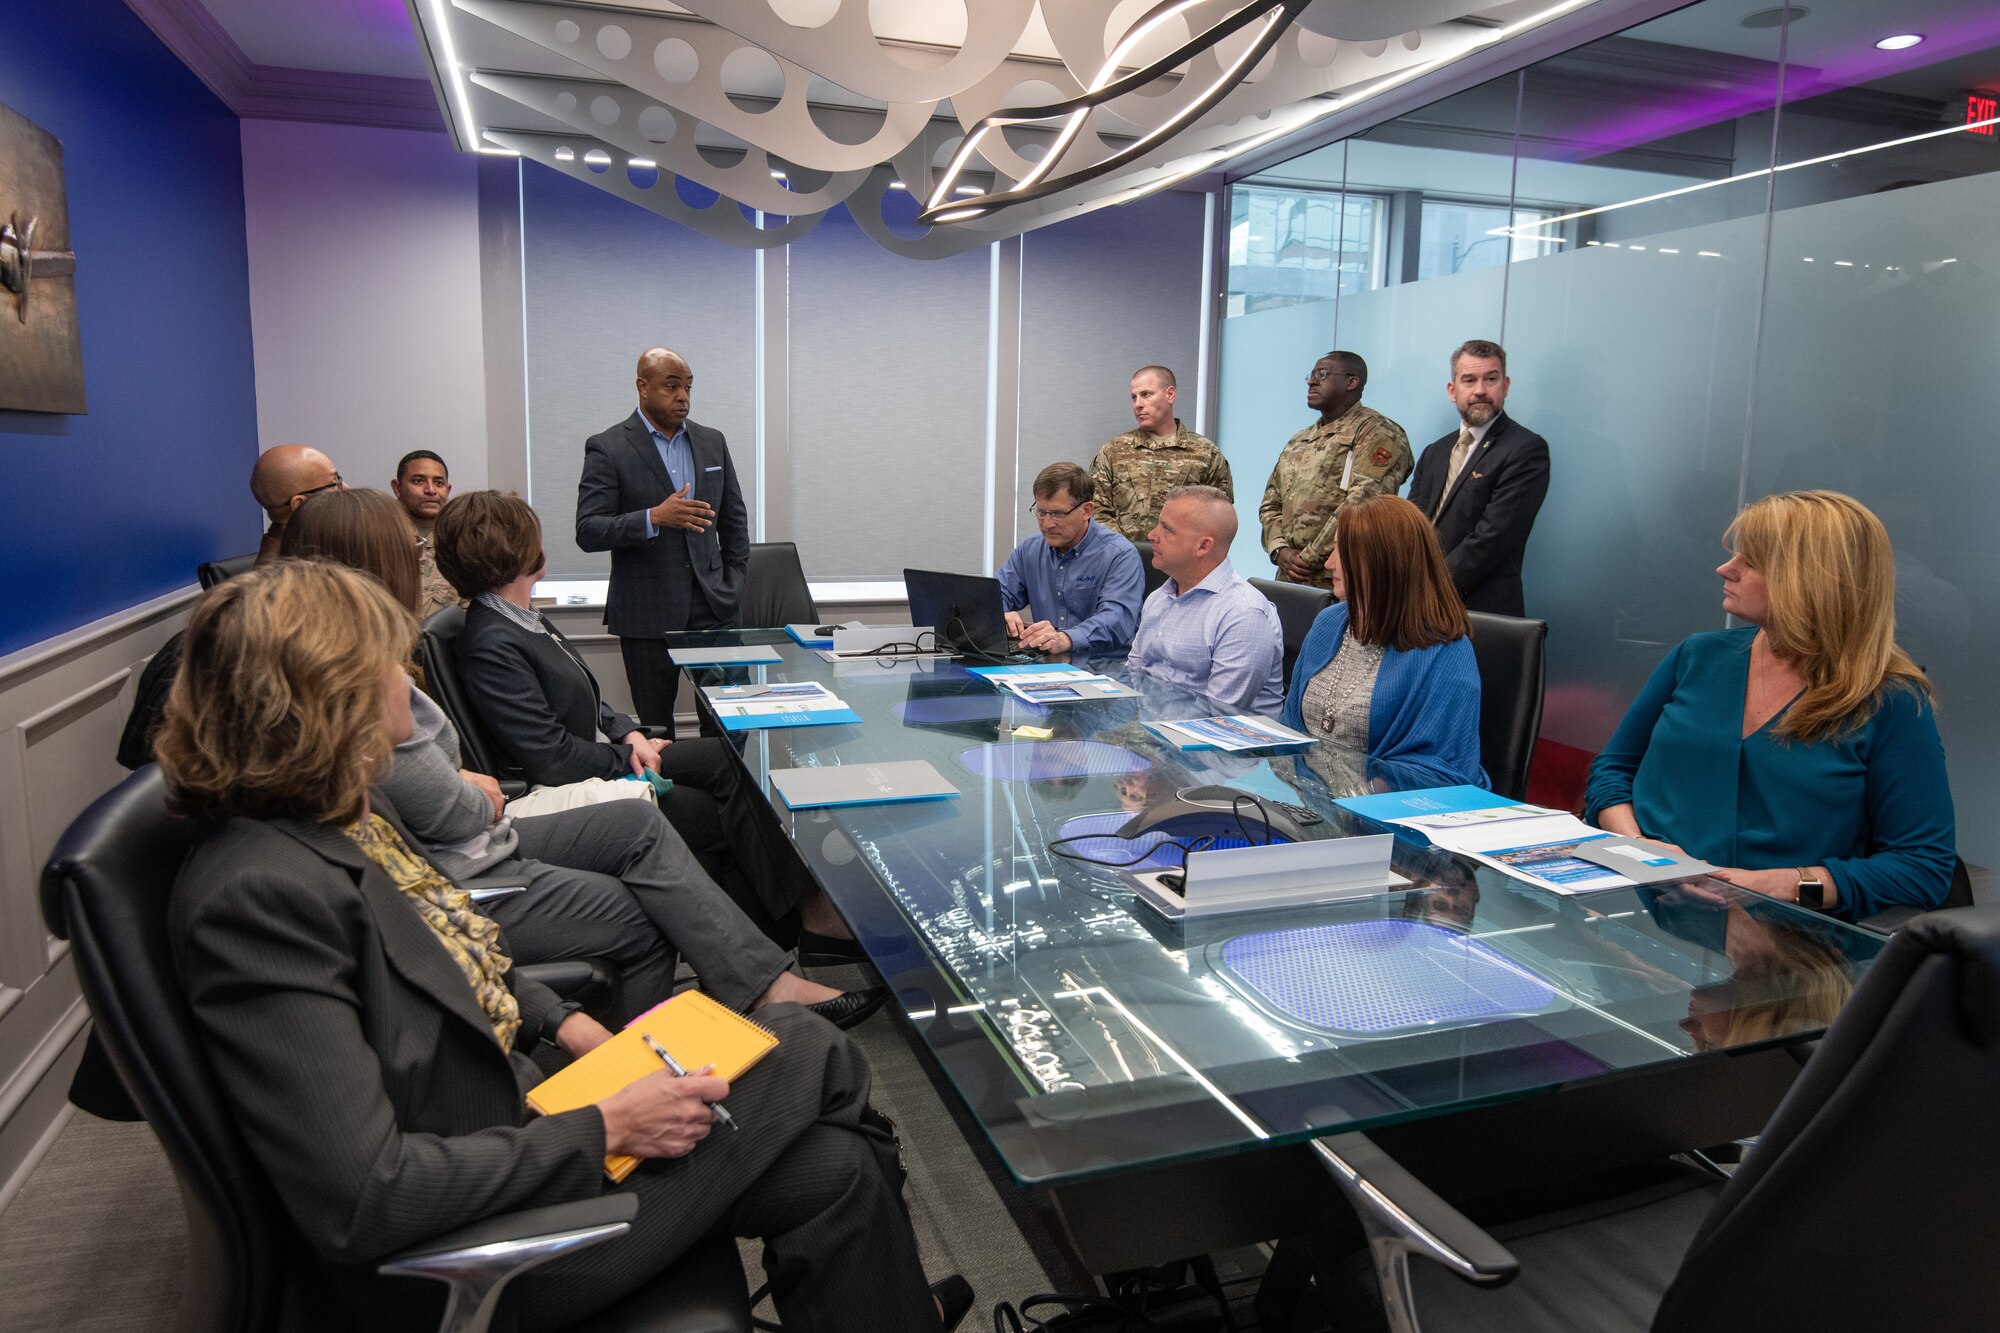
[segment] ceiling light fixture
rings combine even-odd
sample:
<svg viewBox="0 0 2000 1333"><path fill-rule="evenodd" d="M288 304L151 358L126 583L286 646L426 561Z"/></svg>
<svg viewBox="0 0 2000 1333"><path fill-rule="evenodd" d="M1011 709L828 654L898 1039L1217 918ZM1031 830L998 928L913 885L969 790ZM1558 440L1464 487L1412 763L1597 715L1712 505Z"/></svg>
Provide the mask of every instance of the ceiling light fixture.
<svg viewBox="0 0 2000 1333"><path fill-rule="evenodd" d="M1218 103L1269 50L1311 0L1252 0L1236 13L1132 74L1115 78L1120 64L1151 32L1204 0L1170 0L1129 31L1111 52L1083 95L1053 104L991 113L976 123L960 145L918 221L924 223L944 221L936 213L956 191L955 183L987 136L1011 127L1064 119L1056 140L1033 169L1009 189L978 196L986 211L1032 200L1097 179L1141 158ZM1264 29L1210 85L1176 113L1114 153L1065 176L1050 179L1050 173L1073 144L1093 109L1142 87L1261 20Z"/></svg>
<svg viewBox="0 0 2000 1333"><path fill-rule="evenodd" d="M463 147L478 147L479 133L471 114L463 71L458 62L449 25L444 12L444 0L428 0L441 47L442 65L439 71L441 80L448 80L451 88L451 100L456 103L459 112L452 136Z"/></svg>
<svg viewBox="0 0 2000 1333"><path fill-rule="evenodd" d="M1925 39L1923 34L1895 34L1883 38L1874 43L1877 49L1888 51L1899 51L1911 48L1919 44Z"/></svg>

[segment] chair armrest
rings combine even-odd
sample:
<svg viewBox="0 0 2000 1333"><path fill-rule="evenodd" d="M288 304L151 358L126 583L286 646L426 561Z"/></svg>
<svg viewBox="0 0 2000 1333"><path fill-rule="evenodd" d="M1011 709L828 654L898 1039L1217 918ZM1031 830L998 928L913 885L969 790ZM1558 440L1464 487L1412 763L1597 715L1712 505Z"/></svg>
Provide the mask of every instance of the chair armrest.
<svg viewBox="0 0 2000 1333"><path fill-rule="evenodd" d="M1392 1333L1418 1333L1419 1326L1408 1276L1408 1257L1416 1254L1441 1264L1463 1280L1482 1285L1501 1285L1518 1275L1519 1262L1503 1245L1444 1201L1363 1134L1350 1133L1313 1141L1311 1146L1358 1214L1366 1235L1380 1290L1385 1320Z"/></svg>
<svg viewBox="0 0 2000 1333"><path fill-rule="evenodd" d="M376 1268L382 1275L420 1277L446 1282L450 1292L439 1333L486 1333L505 1285L518 1275L550 1260L625 1234L638 1210L637 1196L627 1193L612 1193L564 1204L524 1210L484 1220L431 1239L389 1257Z"/></svg>
<svg viewBox="0 0 2000 1333"><path fill-rule="evenodd" d="M513 778L497 778L496 782L504 800L511 800L524 795L530 790L530 784L523 779Z"/></svg>
<svg viewBox="0 0 2000 1333"><path fill-rule="evenodd" d="M1888 909L1857 921L1857 925L1883 935L1891 935L1911 920L1924 913L1926 909L1910 906L1902 906Z"/></svg>

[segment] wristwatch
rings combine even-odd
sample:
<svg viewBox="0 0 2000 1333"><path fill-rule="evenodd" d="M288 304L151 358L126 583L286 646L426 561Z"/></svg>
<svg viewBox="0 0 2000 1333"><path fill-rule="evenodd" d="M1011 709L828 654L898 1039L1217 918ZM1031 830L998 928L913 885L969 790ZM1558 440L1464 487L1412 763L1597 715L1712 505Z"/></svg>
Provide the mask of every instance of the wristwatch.
<svg viewBox="0 0 2000 1333"><path fill-rule="evenodd" d="M1824 881L1816 876L1810 875L1803 867L1797 870L1798 904L1812 910L1822 910L1826 907Z"/></svg>

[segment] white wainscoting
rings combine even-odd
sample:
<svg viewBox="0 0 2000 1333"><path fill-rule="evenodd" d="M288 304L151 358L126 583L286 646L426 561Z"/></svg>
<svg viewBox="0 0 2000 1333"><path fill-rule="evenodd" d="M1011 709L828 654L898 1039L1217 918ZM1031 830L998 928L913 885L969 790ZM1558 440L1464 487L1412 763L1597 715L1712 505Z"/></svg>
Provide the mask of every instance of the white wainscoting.
<svg viewBox="0 0 2000 1333"><path fill-rule="evenodd" d="M39 873L58 837L78 813L126 775L114 757L138 676L154 651L181 628L198 590L191 586L0 659L0 1209L5 1207L68 1115L66 1093L89 1023L65 942L54 938L43 923L39 899Z"/></svg>

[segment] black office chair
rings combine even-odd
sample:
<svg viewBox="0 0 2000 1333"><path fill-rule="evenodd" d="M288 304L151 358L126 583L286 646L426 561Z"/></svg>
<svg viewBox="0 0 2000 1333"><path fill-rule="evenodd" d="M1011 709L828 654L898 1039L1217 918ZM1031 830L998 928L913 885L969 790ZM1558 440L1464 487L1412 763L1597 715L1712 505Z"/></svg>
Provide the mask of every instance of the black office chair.
<svg viewBox="0 0 2000 1333"><path fill-rule="evenodd" d="M1140 539L1132 541L1142 560L1144 572L1144 594L1149 596L1166 582L1167 575L1153 564L1153 546L1149 540Z"/></svg>
<svg viewBox="0 0 2000 1333"><path fill-rule="evenodd" d="M104 1051L165 1149L180 1184L190 1229L190 1274L177 1327L219 1333L259 1333L277 1325L289 1275L313 1261L269 1182L239 1134L179 985L168 939L166 906L179 869L206 826L168 814L160 772L148 765L95 802L63 834L41 876L41 905L49 930L70 940L77 973ZM439 1279L452 1291L439 1326L448 1333L483 1333L506 1280L537 1262L621 1235L637 1211L630 1195L609 1196L497 1216L405 1251L382 1264L383 1272ZM723 1240L704 1242L655 1282L593 1319L589 1327L661 1333L742 1333L750 1328L747 1294L735 1245Z"/></svg>
<svg viewBox="0 0 2000 1333"><path fill-rule="evenodd" d="M1276 607L1280 623L1284 649L1283 668L1285 686L1289 690L1294 666L1304 640L1317 616L1336 601L1330 591L1305 585L1256 578L1248 581Z"/></svg>
<svg viewBox="0 0 2000 1333"><path fill-rule="evenodd" d="M436 611L422 623L420 638L426 692L447 716L458 734L463 767L489 775L517 789L508 794L519 794L527 788L520 771L490 734L459 672L454 649L464 628L466 611L455 604Z"/></svg>
<svg viewBox="0 0 2000 1333"><path fill-rule="evenodd" d="M1469 611L1472 644L1481 682L1481 760L1495 792L1517 801L1524 799L1544 706L1547 622Z"/></svg>
<svg viewBox="0 0 2000 1333"><path fill-rule="evenodd" d="M198 564L197 573L201 588L205 591L228 579L251 569L256 562L256 552Z"/></svg>
<svg viewBox="0 0 2000 1333"><path fill-rule="evenodd" d="M819 618L794 542L766 542L751 544L745 585L741 599L739 619L746 628L780 628L788 624L818 624Z"/></svg>
<svg viewBox="0 0 2000 1333"><path fill-rule="evenodd" d="M1391 1327L1437 1333L1649 1330L1653 1333L1759 1333L1777 1327L1823 1333L1876 1333L1885 1329L1953 1330L1985 1323L1997 1292L1991 1258L2000 1240L2000 1137L1991 1133L1985 1115L2000 1099L2000 907L1931 913L1905 926L1878 956L1733 1177L1606 1202L1588 1217L1545 1218L1500 1230L1520 1278L1502 1290L1475 1290L1424 1264L1411 1273L1413 1304ZM1401 1196L1394 1163L1366 1177L1383 1195L1377 1224L1396 1229L1395 1209L1406 1204L1452 1256L1463 1239L1475 1249L1500 1244L1430 1196ZM1420 1253L1417 1233L1402 1226L1385 1248ZM1500 1282L1507 1268L1488 1253L1479 1259Z"/></svg>

